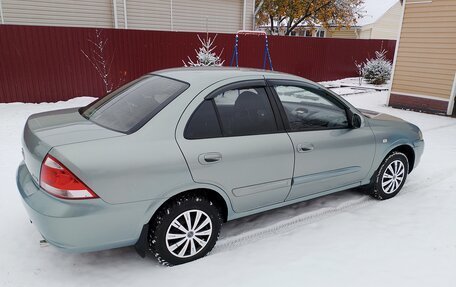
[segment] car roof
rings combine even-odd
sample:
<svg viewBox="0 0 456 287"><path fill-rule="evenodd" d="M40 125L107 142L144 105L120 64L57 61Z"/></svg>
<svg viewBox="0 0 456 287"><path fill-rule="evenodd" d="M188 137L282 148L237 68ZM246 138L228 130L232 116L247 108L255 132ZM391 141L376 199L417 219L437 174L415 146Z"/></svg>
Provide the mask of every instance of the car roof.
<svg viewBox="0 0 456 287"><path fill-rule="evenodd" d="M156 71L151 73L152 74L159 75L172 78L186 82L191 85L194 83L200 83L205 80L209 84L222 80L232 78L246 76L255 76L264 77L268 79L284 79L297 80L311 82L311 81L305 79L294 75L273 71L249 68L223 67L184 67L180 68L175 68Z"/></svg>

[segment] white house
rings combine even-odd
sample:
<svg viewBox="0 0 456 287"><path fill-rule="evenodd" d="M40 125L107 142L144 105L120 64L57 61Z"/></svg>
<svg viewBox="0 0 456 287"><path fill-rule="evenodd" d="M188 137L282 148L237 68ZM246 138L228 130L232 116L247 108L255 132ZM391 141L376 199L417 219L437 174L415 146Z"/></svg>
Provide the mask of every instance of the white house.
<svg viewBox="0 0 456 287"><path fill-rule="evenodd" d="M364 17L358 20L358 38L363 39L384 39L397 40L399 34L401 21L402 5L399 0L366 0L365 6L366 14Z"/></svg>

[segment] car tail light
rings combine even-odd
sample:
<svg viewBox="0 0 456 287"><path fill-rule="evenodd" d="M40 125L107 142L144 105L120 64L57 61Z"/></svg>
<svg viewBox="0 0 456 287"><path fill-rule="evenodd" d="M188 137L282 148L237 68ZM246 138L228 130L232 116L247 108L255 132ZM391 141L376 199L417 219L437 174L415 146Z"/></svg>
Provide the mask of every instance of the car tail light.
<svg viewBox="0 0 456 287"><path fill-rule="evenodd" d="M68 199L85 199L98 198L98 196L80 180L62 164L49 154L45 158L41 166L40 181L40 186L50 194L59 198Z"/></svg>

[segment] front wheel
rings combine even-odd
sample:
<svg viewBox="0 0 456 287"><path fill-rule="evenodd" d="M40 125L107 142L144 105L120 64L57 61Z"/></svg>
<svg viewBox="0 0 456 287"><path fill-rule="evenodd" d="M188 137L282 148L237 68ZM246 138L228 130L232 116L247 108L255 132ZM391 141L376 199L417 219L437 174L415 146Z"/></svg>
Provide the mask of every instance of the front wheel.
<svg viewBox="0 0 456 287"><path fill-rule="evenodd" d="M400 152L393 152L384 160L382 164L377 171L374 177L373 188L371 195L376 198L382 200L391 198L398 194L402 188L407 178L408 173L409 169L409 164L408 159L406 155Z"/></svg>
<svg viewBox="0 0 456 287"><path fill-rule="evenodd" d="M164 265L176 265L186 263L203 257L212 250L218 238L220 230L222 224L222 220L219 209L214 205L212 201L202 196L194 195L184 195L161 208L154 217L150 225L149 236L149 246L151 251L160 263Z"/></svg>

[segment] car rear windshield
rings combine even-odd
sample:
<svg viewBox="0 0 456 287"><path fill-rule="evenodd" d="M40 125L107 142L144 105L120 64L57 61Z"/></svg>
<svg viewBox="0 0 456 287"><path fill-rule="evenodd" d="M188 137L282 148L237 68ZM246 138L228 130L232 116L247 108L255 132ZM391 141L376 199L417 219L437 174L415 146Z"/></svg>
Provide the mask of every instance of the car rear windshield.
<svg viewBox="0 0 456 287"><path fill-rule="evenodd" d="M82 116L91 121L99 125L109 129L128 134L135 132L139 129L152 118L162 109L189 87L189 84L176 80L156 75L146 75L121 87L113 92L83 108L80 111Z"/></svg>

